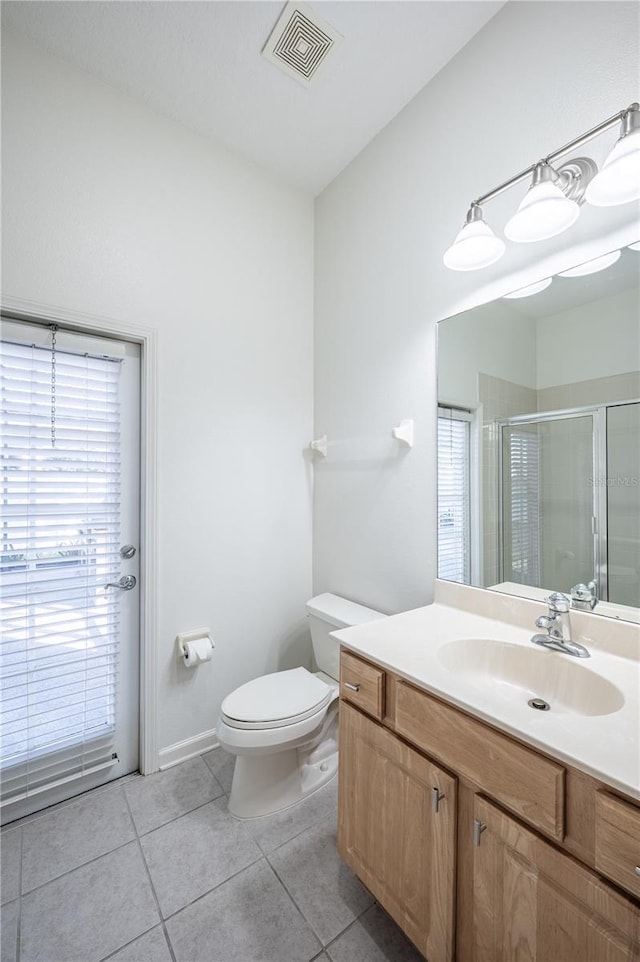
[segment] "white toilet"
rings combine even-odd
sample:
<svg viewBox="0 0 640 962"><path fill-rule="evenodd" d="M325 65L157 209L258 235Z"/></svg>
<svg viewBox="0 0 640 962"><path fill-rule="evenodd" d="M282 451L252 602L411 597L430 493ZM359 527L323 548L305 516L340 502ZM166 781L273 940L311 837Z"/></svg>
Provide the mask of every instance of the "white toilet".
<svg viewBox="0 0 640 962"><path fill-rule="evenodd" d="M315 660L319 671L312 673L302 667L261 676L239 687L223 700L217 727L217 735L221 746L236 757L229 807L230 812L238 818L254 818L284 810L315 791L331 779L337 771L337 717L339 686L339 644L329 633L338 629L385 617L383 614L330 593L324 593L311 599L306 605Z"/></svg>

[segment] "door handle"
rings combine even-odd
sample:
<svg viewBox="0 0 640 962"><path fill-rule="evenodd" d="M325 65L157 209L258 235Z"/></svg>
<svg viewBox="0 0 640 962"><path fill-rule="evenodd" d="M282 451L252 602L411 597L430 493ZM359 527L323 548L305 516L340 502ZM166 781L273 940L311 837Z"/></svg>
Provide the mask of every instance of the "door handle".
<svg viewBox="0 0 640 962"><path fill-rule="evenodd" d="M481 835L486 829L488 826L479 819L473 819L473 844L475 848L480 846Z"/></svg>
<svg viewBox="0 0 640 962"><path fill-rule="evenodd" d="M136 585L137 581L134 575L124 575L116 582L112 582L108 583L104 586L105 590L109 588L116 588L127 591L132 590Z"/></svg>

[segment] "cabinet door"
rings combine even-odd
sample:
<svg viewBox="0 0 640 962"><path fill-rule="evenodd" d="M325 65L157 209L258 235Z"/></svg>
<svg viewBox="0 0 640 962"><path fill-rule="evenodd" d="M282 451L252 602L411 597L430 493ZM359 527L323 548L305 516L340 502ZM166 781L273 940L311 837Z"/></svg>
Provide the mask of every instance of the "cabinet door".
<svg viewBox="0 0 640 962"><path fill-rule="evenodd" d="M451 962L453 957L456 796L456 781L385 729L342 701L340 705L339 796L338 848L344 859L430 962Z"/></svg>
<svg viewBox="0 0 640 962"><path fill-rule="evenodd" d="M483 827L474 850L474 962L629 962L640 960L640 910L594 874L477 795L474 807L475 818Z"/></svg>

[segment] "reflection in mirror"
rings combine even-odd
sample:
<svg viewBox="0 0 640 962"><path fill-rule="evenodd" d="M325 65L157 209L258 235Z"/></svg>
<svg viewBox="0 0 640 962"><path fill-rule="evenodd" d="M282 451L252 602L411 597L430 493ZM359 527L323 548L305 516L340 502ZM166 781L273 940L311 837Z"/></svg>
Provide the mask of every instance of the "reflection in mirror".
<svg viewBox="0 0 640 962"><path fill-rule="evenodd" d="M627 248L598 273L567 273L530 296L504 297L438 323L438 577L540 599L552 589L572 595L574 607L628 620L640 620L640 251Z"/></svg>

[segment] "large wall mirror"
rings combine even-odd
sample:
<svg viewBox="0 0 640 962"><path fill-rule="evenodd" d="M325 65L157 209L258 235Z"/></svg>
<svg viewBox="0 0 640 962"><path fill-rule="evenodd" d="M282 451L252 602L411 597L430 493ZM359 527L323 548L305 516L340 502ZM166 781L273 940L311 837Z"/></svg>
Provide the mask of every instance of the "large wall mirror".
<svg viewBox="0 0 640 962"><path fill-rule="evenodd" d="M538 599L554 589L565 592L596 613L633 621L640 620L640 254L635 245L609 257L611 264L594 273L570 272L557 276L543 289L515 293L441 321L438 326L438 577Z"/></svg>

